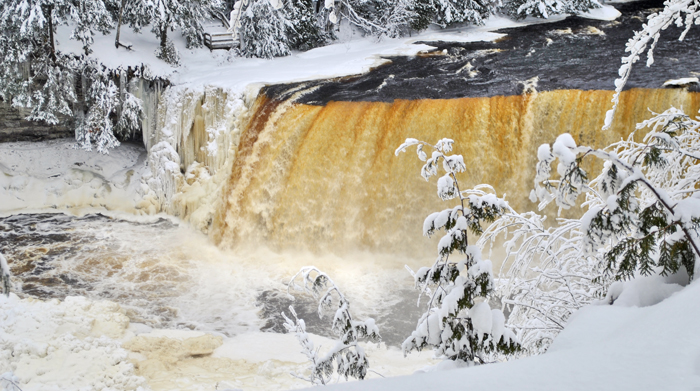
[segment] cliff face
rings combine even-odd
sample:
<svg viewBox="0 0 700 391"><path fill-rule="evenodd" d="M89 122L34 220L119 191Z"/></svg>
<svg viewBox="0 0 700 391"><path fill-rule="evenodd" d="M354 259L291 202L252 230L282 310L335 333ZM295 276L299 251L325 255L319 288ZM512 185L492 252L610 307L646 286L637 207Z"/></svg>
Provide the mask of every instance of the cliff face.
<svg viewBox="0 0 700 391"><path fill-rule="evenodd" d="M74 133L73 122L71 118L63 118L58 125L51 125L40 122L29 121L25 119L28 114L25 110L10 107L8 103L0 100L0 142L25 141L37 141L62 138L73 137Z"/></svg>

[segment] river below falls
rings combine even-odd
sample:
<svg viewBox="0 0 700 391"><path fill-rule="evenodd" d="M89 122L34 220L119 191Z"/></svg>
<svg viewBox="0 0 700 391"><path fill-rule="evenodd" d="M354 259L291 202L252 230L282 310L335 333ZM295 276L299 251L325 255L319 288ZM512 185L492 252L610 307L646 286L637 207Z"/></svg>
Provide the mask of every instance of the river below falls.
<svg viewBox="0 0 700 391"><path fill-rule="evenodd" d="M309 332L330 337L330 318L319 319L316 313L317 302L309 295L295 294L295 300L288 298L286 286L289 280L302 266L313 265L328 273L350 299L352 311L357 318L372 317L376 319L384 341L391 346L397 346L412 332L421 310L416 307L417 292L413 290L412 278L403 267L407 260L398 257L364 254L345 256L302 254L278 254L261 248L244 252L218 249L203 235L174 220L163 218L136 219L128 216L111 217L100 214L89 214L80 217L57 213L37 214L18 214L0 217L0 250L9 260L12 272L21 286L20 296L63 299L67 296L84 296L93 300L110 300L119 303L125 310L132 323L143 323L154 328L188 329L232 336L255 331L283 332L281 312L293 305L300 318L305 319ZM421 266L415 261L408 261L411 267Z"/></svg>

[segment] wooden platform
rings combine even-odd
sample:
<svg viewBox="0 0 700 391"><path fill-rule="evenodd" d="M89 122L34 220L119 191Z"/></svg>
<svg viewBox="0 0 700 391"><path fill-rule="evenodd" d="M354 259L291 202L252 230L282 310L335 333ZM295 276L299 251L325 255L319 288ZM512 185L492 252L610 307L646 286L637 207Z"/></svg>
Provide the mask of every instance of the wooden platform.
<svg viewBox="0 0 700 391"><path fill-rule="evenodd" d="M211 50L228 50L232 48L237 47L239 43L237 40L233 40L232 34L227 32L223 33L204 33L204 45Z"/></svg>

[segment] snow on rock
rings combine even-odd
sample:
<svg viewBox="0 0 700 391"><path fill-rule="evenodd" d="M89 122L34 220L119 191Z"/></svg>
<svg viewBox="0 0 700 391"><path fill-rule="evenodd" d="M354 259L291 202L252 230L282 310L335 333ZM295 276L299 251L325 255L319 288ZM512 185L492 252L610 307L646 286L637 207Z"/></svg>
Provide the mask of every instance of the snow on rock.
<svg viewBox="0 0 700 391"><path fill-rule="evenodd" d="M599 8L593 8L585 12L577 14L577 16L589 19L601 20L610 21L614 20L621 16L621 13L617 9L610 5L604 5Z"/></svg>
<svg viewBox="0 0 700 391"><path fill-rule="evenodd" d="M566 327L557 337L547 353L504 363L484 365L445 372L427 373L415 376L365 381L361 384L345 384L330 386L329 390L357 390L368 391L391 390L413 391L463 389L467 383L470 389L527 391L560 390L578 391L599 390L631 391L646 390L692 390L700 385L700 372L698 365L700 354L700 339L696 337L700 332L700 284L696 281L657 304L645 307L599 306L584 307L571 317Z"/></svg>
<svg viewBox="0 0 700 391"><path fill-rule="evenodd" d="M91 302L81 297L68 297L63 301L54 300L44 301L28 298L23 300L11 293L9 297L0 296L0 373L11 372L18 378L20 387L25 391L78 390L140 390L146 381L135 374L134 367L128 360L128 353L116 338L122 337L126 332L129 322L119 305L109 301Z"/></svg>
<svg viewBox="0 0 700 391"><path fill-rule="evenodd" d="M662 85L665 87L678 87L687 86L691 84L696 84L700 83L700 80L696 77L686 77L688 78L684 78L668 80Z"/></svg>

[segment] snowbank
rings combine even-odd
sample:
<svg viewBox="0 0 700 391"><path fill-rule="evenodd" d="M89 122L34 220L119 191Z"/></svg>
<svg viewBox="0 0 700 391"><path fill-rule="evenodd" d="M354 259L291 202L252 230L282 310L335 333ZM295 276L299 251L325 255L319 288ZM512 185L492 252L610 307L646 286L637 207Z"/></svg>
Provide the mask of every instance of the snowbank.
<svg viewBox="0 0 700 391"><path fill-rule="evenodd" d="M575 314L546 354L505 363L421 374L415 376L367 381L361 384L344 384L330 387L331 390L400 390L404 391L471 388L481 390L616 390L691 390L700 385L700 369L698 365L700 354L700 339L696 337L700 332L700 283L695 282L656 305L646 307L598 306L585 307Z"/></svg>
<svg viewBox="0 0 700 391"><path fill-rule="evenodd" d="M140 178L144 172L145 150L136 144L125 144L106 155L77 149L73 139L64 139L41 142L22 142L0 143L0 213L22 210L50 208L69 209L76 211L87 208L102 208L132 212L136 209L141 196Z"/></svg>
<svg viewBox="0 0 700 391"><path fill-rule="evenodd" d="M291 376L289 372L303 373L308 365L295 338L291 335L259 332L246 333L230 338L189 330L155 330L141 324L130 324L120 305L107 301L91 301L83 297L68 297L64 301L52 300L21 299L12 293L9 297L0 296L0 374L13 374L23 391L94 390L108 391L117 390L217 390L242 388L246 390L281 390L306 387L307 383ZM375 370L385 376L406 375L435 362L427 356L406 360L399 349L367 344L363 344ZM335 341L311 334L314 344L322 349L332 347ZM379 378L378 374L370 373L368 377Z"/></svg>

